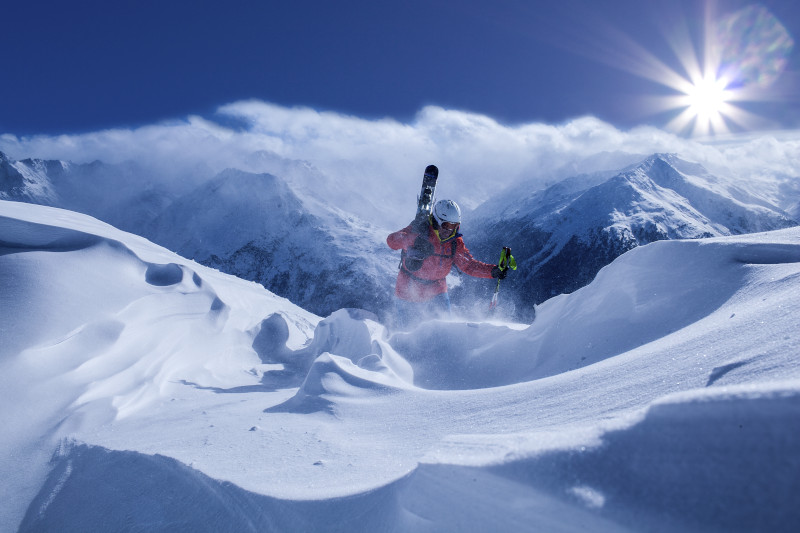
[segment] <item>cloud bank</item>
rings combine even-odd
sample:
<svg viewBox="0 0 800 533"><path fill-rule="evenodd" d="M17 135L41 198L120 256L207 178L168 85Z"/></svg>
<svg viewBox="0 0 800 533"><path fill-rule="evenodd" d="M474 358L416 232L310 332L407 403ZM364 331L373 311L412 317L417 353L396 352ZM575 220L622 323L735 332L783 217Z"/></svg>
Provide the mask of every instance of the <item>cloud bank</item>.
<svg viewBox="0 0 800 533"><path fill-rule="evenodd" d="M341 207L394 226L411 216L423 168L432 162L440 167L439 197L450 197L472 208L500 189L526 181L534 189L577 173L618 168L637 156L670 151L707 166L712 172L737 177L744 185L775 176L800 177L800 130L734 136L703 141L683 138L650 126L623 131L592 117L577 118L562 124L535 123L507 125L481 114L430 106L423 108L408 124L392 119L370 119L301 107L289 108L254 100L223 105L212 118L198 116L131 129L116 129L71 135L16 137L12 132L0 136L0 150L19 160L28 157L65 160L80 163L96 160L112 163L135 161L155 176L168 180L194 178L199 182L226 168L283 174L293 167L293 180L310 189L343 191L358 191L359 202Z"/></svg>

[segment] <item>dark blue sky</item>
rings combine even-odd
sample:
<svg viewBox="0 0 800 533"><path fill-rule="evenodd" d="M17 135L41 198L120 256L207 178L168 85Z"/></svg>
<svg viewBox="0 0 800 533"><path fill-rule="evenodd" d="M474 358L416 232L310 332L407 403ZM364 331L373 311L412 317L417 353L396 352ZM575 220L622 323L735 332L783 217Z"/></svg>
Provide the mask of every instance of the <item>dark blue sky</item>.
<svg viewBox="0 0 800 533"><path fill-rule="evenodd" d="M664 125L670 115L655 115L640 103L641 96L668 93L664 87L611 64L625 60L604 53L605 47L624 48L612 35L620 31L678 70L663 35L679 20L695 34L702 25L703 2L698 0L560 0L536 1L510 0L281 1L231 0L217 2L160 0L47 2L28 0L4 5L0 45L2 56L0 91L0 132L20 135L74 133L113 127L131 127L194 114L210 116L218 106L242 99L254 98L287 106L307 106L372 118L389 117L409 121L422 106L431 104L486 114L508 124L535 121L558 122L589 114L624 128L642 124ZM783 95L783 101L747 105L783 128L800 128L798 41L783 75L770 90L770 96ZM800 37L800 8L796 0L762 1L797 41ZM715 12L726 13L750 4L744 0L718 0Z"/></svg>

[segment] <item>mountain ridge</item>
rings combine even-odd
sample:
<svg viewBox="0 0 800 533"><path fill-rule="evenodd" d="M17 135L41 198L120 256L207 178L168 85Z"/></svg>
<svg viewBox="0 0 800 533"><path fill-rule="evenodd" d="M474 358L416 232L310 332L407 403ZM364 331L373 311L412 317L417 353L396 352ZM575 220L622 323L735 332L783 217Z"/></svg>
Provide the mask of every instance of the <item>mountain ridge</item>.
<svg viewBox="0 0 800 533"><path fill-rule="evenodd" d="M290 176L228 168L212 177L168 187L161 178L146 175L134 162L110 166L100 161L79 165L58 161L31 159L15 161L0 153L0 197L61 207L89 214L123 229L137 233L199 262L261 284L322 316L342 307L360 307L384 316L391 312L397 255L384 245L389 229L374 225L348 210L356 202L368 212L374 208L356 192L328 183L312 186L326 177L306 163L258 153L244 164L254 169L267 163L276 165ZM619 170L604 170L576 175L541 189L530 190L524 183L490 198L464 216L465 240L477 258L491 263L501 246L511 246L520 266L503 284L507 309L517 320L532 321L536 305L552 296L585 286L603 266L632 248L665 239L693 239L770 230L797 225L797 221L769 200L739 186L734 180L714 175L697 163L684 160L677 154L655 153ZM486 298L491 285L463 276L450 293L457 308L466 313ZM605 165L631 159L616 153L598 158ZM800 195L786 183L787 205ZM479 304L477 314L486 313Z"/></svg>
<svg viewBox="0 0 800 533"><path fill-rule="evenodd" d="M713 175L700 165L680 159L677 155L656 153L617 173L599 173L577 177L522 197L519 188L506 194L503 211L495 216L488 208L470 214L469 226L475 229L469 240L478 254L490 254L504 246L511 246L520 267L506 282L517 317L528 321L535 305L557 294L571 292L589 283L601 268L628 250L659 240L704 238L774 230L799 225L790 216L779 208ZM487 289L468 281L457 288L457 300L462 302L485 299Z"/></svg>

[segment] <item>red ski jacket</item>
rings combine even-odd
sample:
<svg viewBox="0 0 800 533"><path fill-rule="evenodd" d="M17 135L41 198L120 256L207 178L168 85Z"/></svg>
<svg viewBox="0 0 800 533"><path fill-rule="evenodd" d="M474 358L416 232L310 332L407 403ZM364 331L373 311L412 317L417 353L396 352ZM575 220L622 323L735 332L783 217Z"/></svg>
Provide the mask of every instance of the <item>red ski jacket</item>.
<svg viewBox="0 0 800 533"><path fill-rule="evenodd" d="M406 250L410 249L419 235L410 225L405 228L388 236L387 243L392 250L404 250L396 283L395 294L402 299L415 302L426 301L441 293L447 292L446 277L454 263L463 273L480 278L491 278L491 272L494 265L481 262L474 259L464 243L460 233L442 242L431 227L427 227L429 241L433 246L434 253L426 258L418 270L409 269L406 264Z"/></svg>

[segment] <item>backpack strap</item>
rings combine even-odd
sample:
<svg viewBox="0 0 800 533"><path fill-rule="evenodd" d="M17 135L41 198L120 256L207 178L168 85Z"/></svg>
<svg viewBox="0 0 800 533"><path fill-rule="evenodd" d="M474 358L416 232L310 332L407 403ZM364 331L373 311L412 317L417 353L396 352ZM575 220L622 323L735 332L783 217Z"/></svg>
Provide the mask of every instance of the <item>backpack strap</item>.
<svg viewBox="0 0 800 533"><path fill-rule="evenodd" d="M405 265L406 250L404 248L401 252L401 256L399 268L409 276L416 281L423 284L435 284L446 278L436 279L432 280L418 277L411 271ZM450 255L440 254L432 254L428 257L438 257L453 258L456 252L457 246L456 238L454 238L451 243L451 251Z"/></svg>

